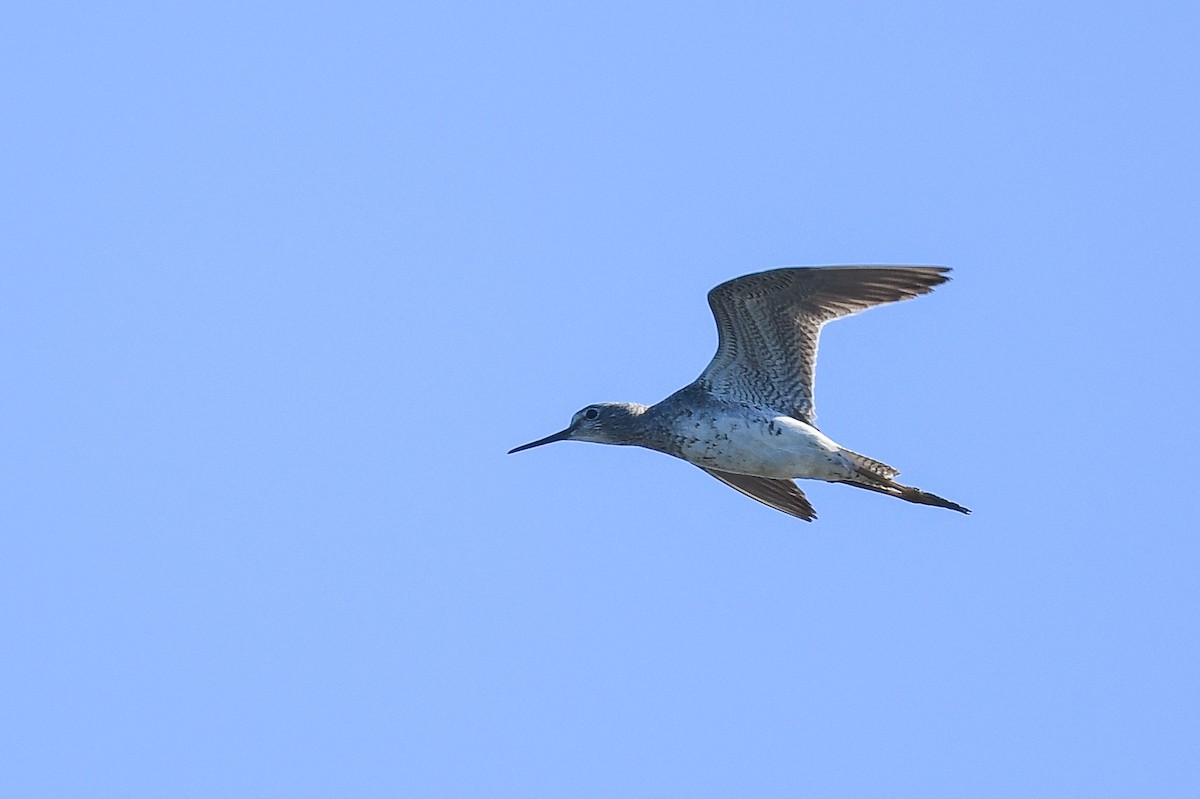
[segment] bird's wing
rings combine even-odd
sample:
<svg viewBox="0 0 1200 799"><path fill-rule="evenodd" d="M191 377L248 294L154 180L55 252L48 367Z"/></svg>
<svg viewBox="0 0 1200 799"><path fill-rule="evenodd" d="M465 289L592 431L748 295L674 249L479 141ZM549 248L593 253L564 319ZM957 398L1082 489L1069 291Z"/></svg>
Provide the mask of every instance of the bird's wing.
<svg viewBox="0 0 1200 799"><path fill-rule="evenodd" d="M726 472L700 467L704 471L743 494L780 511L807 521L811 521L816 518L815 511L801 490L791 480L766 478Z"/></svg>
<svg viewBox="0 0 1200 799"><path fill-rule="evenodd" d="M782 268L744 276L718 285L709 292L708 299L719 333L718 351L697 382L713 393L771 408L811 424L815 417L813 387L819 335L824 323L878 305L916 297L947 281L948 268L912 266L834 266Z"/></svg>

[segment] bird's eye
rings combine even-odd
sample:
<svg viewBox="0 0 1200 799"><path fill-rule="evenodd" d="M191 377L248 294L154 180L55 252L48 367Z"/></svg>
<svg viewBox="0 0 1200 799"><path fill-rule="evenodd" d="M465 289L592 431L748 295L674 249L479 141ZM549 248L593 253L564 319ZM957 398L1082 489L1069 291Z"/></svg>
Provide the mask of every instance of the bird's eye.
<svg viewBox="0 0 1200 799"><path fill-rule="evenodd" d="M584 413L584 418L587 420L594 420L598 418L599 414L598 409L594 408L587 408Z"/></svg>

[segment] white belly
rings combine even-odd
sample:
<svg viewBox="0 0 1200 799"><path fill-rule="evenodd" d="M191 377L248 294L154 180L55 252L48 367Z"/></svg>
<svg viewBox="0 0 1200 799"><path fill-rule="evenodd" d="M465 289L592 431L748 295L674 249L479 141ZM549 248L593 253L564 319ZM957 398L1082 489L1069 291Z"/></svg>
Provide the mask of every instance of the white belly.
<svg viewBox="0 0 1200 799"><path fill-rule="evenodd" d="M853 476L853 467L841 453L840 446L812 426L788 416L763 414L763 416L731 415L708 419L688 418L681 420L676 430L683 440L680 456L698 466L724 471L779 479L804 478L838 481Z"/></svg>

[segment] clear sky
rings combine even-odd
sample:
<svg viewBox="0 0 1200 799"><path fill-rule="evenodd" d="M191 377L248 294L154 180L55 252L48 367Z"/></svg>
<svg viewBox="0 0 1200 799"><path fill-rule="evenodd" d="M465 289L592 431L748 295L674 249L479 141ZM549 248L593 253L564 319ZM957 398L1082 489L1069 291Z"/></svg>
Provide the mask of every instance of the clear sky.
<svg viewBox="0 0 1200 799"><path fill-rule="evenodd" d="M0 795L15 797L1200 796L1200 541L1196 495L1200 167L1200 14L1195 3L202 3L20 3L0 26L0 480ZM821 518L811 526L750 501L682 462L642 450L563 443L508 457L506 449L557 430L590 401L658 401L698 375L716 346L704 292L721 280L776 266L835 263L947 264L955 279L932 294L828 327L817 377L819 425L840 443L904 469L903 479L974 508L970 517L838 486L804 483Z"/></svg>

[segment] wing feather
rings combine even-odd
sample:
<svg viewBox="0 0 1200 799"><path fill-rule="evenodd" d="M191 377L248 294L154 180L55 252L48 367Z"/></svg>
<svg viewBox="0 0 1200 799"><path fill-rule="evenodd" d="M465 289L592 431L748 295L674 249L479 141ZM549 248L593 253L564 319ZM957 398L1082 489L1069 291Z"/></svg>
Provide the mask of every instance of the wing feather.
<svg viewBox="0 0 1200 799"><path fill-rule="evenodd" d="M918 297L948 280L949 268L921 266L834 266L782 268L744 276L722 283L710 291L707 297L718 328L719 342L716 354L698 380L710 392L769 407L811 424L815 418L814 376L820 330L827 322L862 311L873 306Z"/></svg>
<svg viewBox="0 0 1200 799"><path fill-rule="evenodd" d="M704 471L743 494L775 509L807 521L811 521L816 518L816 513L804 494L791 480L766 478L748 475L731 473L700 467Z"/></svg>

